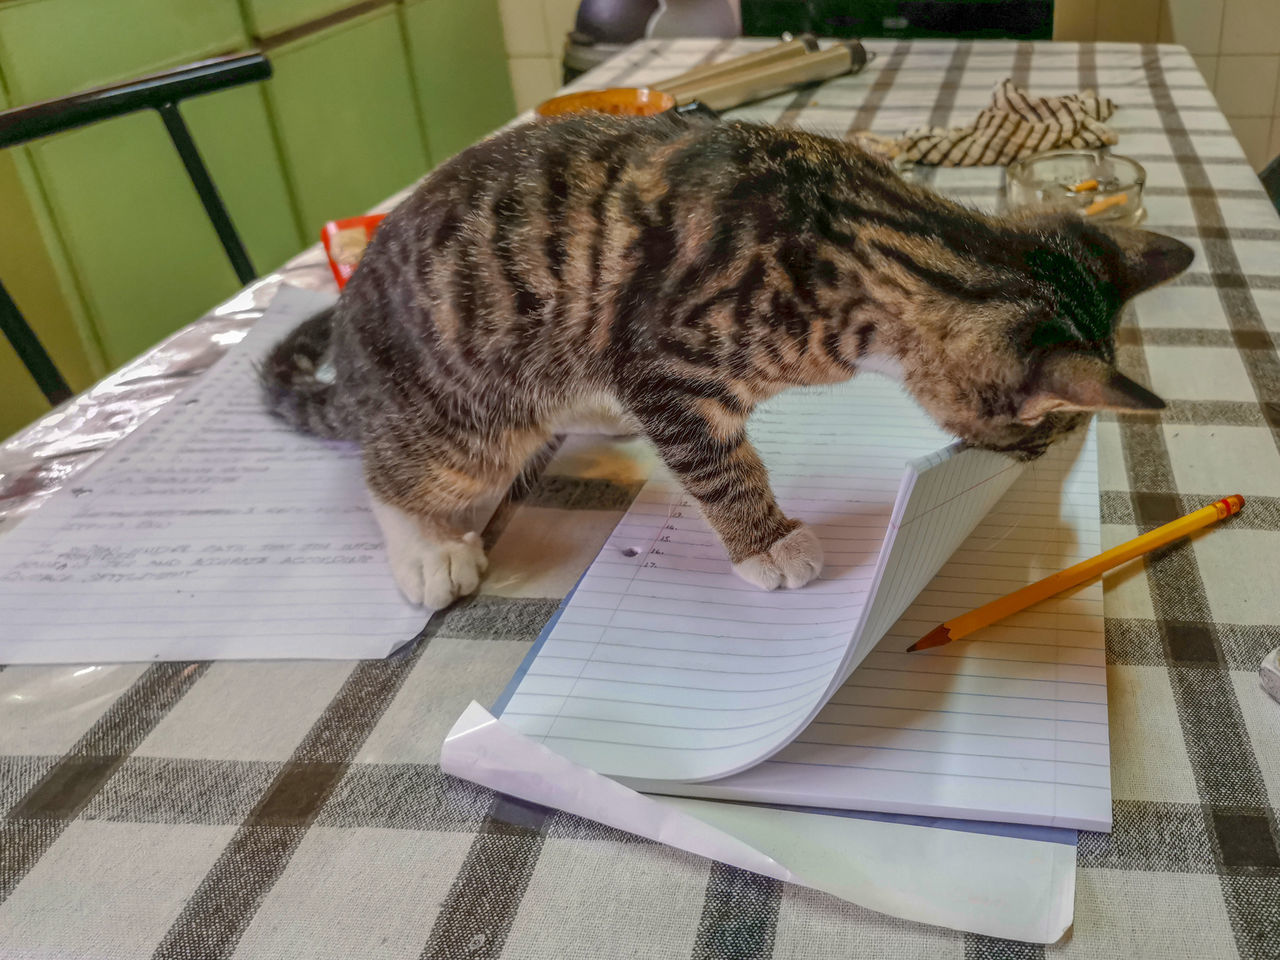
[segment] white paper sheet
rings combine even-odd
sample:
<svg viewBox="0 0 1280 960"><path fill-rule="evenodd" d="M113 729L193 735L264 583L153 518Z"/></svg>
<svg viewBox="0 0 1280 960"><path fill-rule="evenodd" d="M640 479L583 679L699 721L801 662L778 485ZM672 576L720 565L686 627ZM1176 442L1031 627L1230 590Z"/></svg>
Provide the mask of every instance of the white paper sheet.
<svg viewBox="0 0 1280 960"><path fill-rule="evenodd" d="M895 384L872 375L832 388L790 391L760 408L748 425L784 511L810 523L825 544L826 567L818 579L800 590L761 591L735 576L717 536L665 472L650 481L600 552L503 713L505 720L574 760L603 773L631 778L695 781L723 777L756 765L798 734L1015 478L1019 467L1006 457L974 450L960 452Z"/></svg>
<svg viewBox="0 0 1280 960"><path fill-rule="evenodd" d="M1057 942L1072 922L1076 852L1074 843L775 809L743 804L644 796L573 762L517 733L474 702L450 731L440 754L444 772L523 799L552 807L763 875L813 888L891 916L999 937L1041 943Z"/></svg>
<svg viewBox="0 0 1280 960"><path fill-rule="evenodd" d="M391 578L379 529L369 509L356 446L301 436L266 413L252 364L297 323L333 301L330 296L285 287L250 333L192 386L111 451L85 475L0 539L0 663L55 663L244 658L360 658L384 656L419 633L427 615L402 599Z"/></svg>

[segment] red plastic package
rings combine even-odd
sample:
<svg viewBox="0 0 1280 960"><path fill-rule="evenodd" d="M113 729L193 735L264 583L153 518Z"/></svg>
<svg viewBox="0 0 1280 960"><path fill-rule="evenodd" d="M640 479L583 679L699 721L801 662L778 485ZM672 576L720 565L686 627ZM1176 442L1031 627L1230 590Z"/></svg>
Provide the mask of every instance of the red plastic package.
<svg viewBox="0 0 1280 960"><path fill-rule="evenodd" d="M353 273L378 224L383 220L386 214L372 214L326 223L321 232L321 239L340 291Z"/></svg>

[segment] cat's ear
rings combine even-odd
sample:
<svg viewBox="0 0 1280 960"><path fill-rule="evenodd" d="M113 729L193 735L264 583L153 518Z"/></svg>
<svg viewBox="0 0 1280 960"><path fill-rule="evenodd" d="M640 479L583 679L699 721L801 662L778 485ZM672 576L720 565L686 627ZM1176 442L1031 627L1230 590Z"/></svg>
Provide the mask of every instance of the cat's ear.
<svg viewBox="0 0 1280 960"><path fill-rule="evenodd" d="M1159 410L1165 407L1164 401L1149 390L1122 374L1113 366L1100 358L1078 354L1062 354L1049 357L1038 371L1030 392L1019 408L1018 419L1026 423L1035 423L1052 411L1087 411L1110 410L1139 411Z"/></svg>
<svg viewBox="0 0 1280 960"><path fill-rule="evenodd" d="M1123 227L1098 227L1117 247L1120 254L1115 275L1112 279L1125 301L1176 276L1189 267L1195 256L1194 249L1179 240L1150 231Z"/></svg>

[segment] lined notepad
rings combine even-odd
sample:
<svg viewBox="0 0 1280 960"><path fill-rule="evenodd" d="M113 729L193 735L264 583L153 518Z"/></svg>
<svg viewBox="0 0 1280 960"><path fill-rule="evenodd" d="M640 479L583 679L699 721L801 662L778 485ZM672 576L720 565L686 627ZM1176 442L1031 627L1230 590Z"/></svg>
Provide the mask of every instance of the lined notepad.
<svg viewBox="0 0 1280 960"><path fill-rule="evenodd" d="M976 634L968 641L910 655L904 650L936 624L1100 552L1096 456L1092 433L1069 440L1026 470L881 641L823 707L816 719L783 750L740 774L707 784L641 783L649 791L831 808L868 810L1102 830L1110 830L1111 809L1102 589L1098 582L1040 604Z"/></svg>
<svg viewBox="0 0 1280 960"><path fill-rule="evenodd" d="M841 387L786 393L759 411L749 426L785 511L814 525L828 552L821 579L796 591L761 592L735 577L714 534L668 476L659 473L644 489L527 661L502 707L503 720L573 760L649 792L815 807L968 818L1109 830L1110 789L1100 584L1086 587L987 629L969 641L910 656L904 649L938 623L1100 551L1094 431L1067 440L1026 469L999 455L956 449L891 382L865 376Z"/></svg>
<svg viewBox="0 0 1280 960"><path fill-rule="evenodd" d="M650 480L589 569L504 710L504 719L575 760L603 773L637 779L697 781L724 777L753 766L785 745L800 732L1017 476L1019 466L1004 456L956 448L895 384L876 377L864 377L840 386L785 393L760 409L748 425L785 512L812 525L826 548L826 566L819 579L800 590L762 591L736 577L715 534L674 483L665 474Z"/></svg>
<svg viewBox="0 0 1280 960"><path fill-rule="evenodd" d="M368 504L357 446L301 436L265 411L253 364L298 322L332 301L332 297L285 287L248 335L195 383L114 448L86 474L0 538L0 663L57 663L234 658L355 658L384 656L419 633L427 615L401 598L391 577L381 536Z"/></svg>

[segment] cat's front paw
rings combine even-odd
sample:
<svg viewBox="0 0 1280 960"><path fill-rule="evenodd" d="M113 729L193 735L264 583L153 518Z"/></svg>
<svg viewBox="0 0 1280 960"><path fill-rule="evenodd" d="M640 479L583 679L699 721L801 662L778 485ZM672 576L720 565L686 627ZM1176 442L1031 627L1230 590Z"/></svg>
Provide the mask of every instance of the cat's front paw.
<svg viewBox="0 0 1280 960"><path fill-rule="evenodd" d="M793 531L774 542L767 550L751 556L734 566L734 571L741 577L751 583L768 590L782 586L793 588L804 586L816 577L823 567L823 550L820 540L808 526L802 524Z"/></svg>
<svg viewBox="0 0 1280 960"><path fill-rule="evenodd" d="M398 587L408 600L432 610L441 610L459 598L475 591L488 564L478 533L468 532L459 539L437 540L419 539L405 543L390 545L389 557L393 576Z"/></svg>

